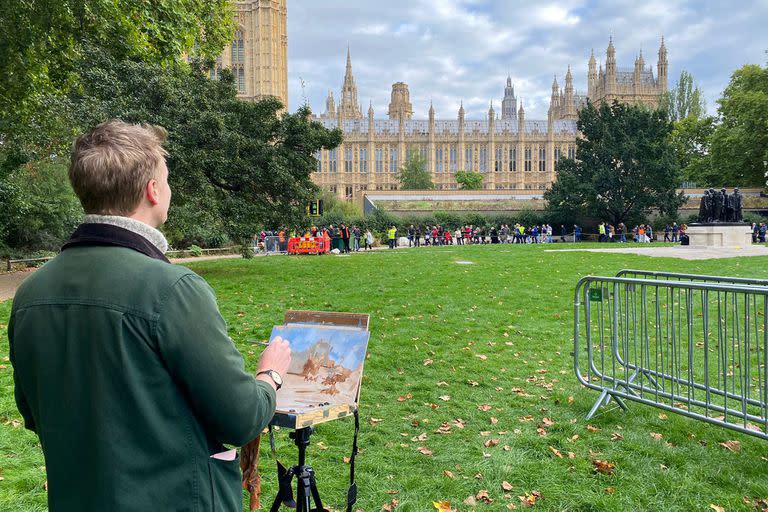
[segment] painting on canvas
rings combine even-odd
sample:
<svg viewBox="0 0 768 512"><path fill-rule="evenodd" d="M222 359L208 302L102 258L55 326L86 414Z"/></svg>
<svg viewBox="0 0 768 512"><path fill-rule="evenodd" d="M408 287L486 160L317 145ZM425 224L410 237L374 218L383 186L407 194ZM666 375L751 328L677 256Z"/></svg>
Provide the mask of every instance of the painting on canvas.
<svg viewBox="0 0 768 512"><path fill-rule="evenodd" d="M277 410L282 411L304 411L320 406L332 404L357 404L358 396L369 336L369 331L354 328L308 324L290 324L273 327L271 339L279 336L288 341L292 352L292 361L287 373L283 378L283 387L277 395Z"/></svg>

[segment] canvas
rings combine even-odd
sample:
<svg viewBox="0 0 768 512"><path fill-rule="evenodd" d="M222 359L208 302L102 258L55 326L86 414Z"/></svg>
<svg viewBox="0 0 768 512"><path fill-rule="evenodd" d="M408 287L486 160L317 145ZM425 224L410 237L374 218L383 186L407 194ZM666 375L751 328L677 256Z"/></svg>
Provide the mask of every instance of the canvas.
<svg viewBox="0 0 768 512"><path fill-rule="evenodd" d="M358 401L364 362L370 333L364 329L342 326L334 326L315 324L290 324L273 327L271 339L279 336L288 341L292 352L292 361L287 373L283 378L283 386L277 394L277 410L282 412L303 413L329 406L344 404L356 409Z"/></svg>

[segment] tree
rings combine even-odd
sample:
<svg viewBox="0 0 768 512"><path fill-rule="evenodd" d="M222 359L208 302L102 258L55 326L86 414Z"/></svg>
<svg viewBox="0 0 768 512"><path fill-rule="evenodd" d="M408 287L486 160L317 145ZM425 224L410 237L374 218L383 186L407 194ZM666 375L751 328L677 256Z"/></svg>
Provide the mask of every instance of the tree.
<svg viewBox="0 0 768 512"><path fill-rule="evenodd" d="M209 81L202 68L180 63L163 66L132 60L115 61L108 53L93 48L85 50L77 65L81 69L80 86L64 97L67 122L63 132L81 133L110 118L120 118L128 122L152 123L164 126L170 134L167 142L169 179L174 191L169 221L163 228L172 244L186 244L193 241L240 240L249 238L260 225L290 225L304 218L306 201L315 195L317 190L310 177L316 168L315 153L323 148L332 149L341 143L341 132L328 130L313 120L307 106L292 114L282 112L283 106L277 99L269 99L257 102L245 102L237 98L233 75L225 70L220 81ZM4 193L18 201L21 188L15 181L0 187L0 196ZM49 150L49 159L66 159L67 152L62 144ZM0 229L8 237L13 230L3 227L0 221ZM61 136L61 140L71 145L72 136Z"/></svg>
<svg viewBox="0 0 768 512"><path fill-rule="evenodd" d="M427 161L418 150L413 150L409 153L409 157L398 172L398 179L401 184L401 189L406 190L429 190L434 189L434 185L432 181L431 173L427 169Z"/></svg>
<svg viewBox="0 0 768 512"><path fill-rule="evenodd" d="M483 176L482 174L470 171L458 171L455 178L461 190L478 190L482 189Z"/></svg>
<svg viewBox="0 0 768 512"><path fill-rule="evenodd" d="M577 126L582 135L577 141L576 160L562 159L556 169L556 181L544 195L549 213L559 217L583 214L591 217L610 220L613 224L634 222L644 217L654 208L665 214L674 214L684 201L684 196L675 192L679 182L673 149L668 139L672 126L663 110L651 111L641 107L615 103L611 105L604 104L597 108L592 103L580 111Z"/></svg>
<svg viewBox="0 0 768 512"><path fill-rule="evenodd" d="M167 63L180 60L185 53L214 60L231 40L234 29L233 11L230 0L213 0L202 2L193 2L186 0L165 0L161 2L149 2L145 0L36 0L11 2L11 6L6 5L0 18L0 95L0 117L12 112L27 111L28 102L36 103L43 95L64 91L77 82L80 69L76 64L86 46L97 46L116 59L134 58L153 63Z"/></svg>
<svg viewBox="0 0 768 512"><path fill-rule="evenodd" d="M683 70L677 83L669 92L663 94L661 100L661 108L667 110L670 120L677 121L693 116L694 118L699 119L703 117L706 111L706 104L701 91L698 86L696 86L692 76L687 71Z"/></svg>
<svg viewBox="0 0 768 512"><path fill-rule="evenodd" d="M728 185L724 180L723 176L712 167L710 148L712 135L715 129L715 117L707 116L699 119L691 115L675 122L670 137L670 142L674 148L682 180L696 183L699 186L708 187Z"/></svg>
<svg viewBox="0 0 768 512"><path fill-rule="evenodd" d="M718 110L720 122L712 137L712 165L730 186L757 186L761 187L765 185L768 157L768 66L746 65L734 73L720 100Z"/></svg>

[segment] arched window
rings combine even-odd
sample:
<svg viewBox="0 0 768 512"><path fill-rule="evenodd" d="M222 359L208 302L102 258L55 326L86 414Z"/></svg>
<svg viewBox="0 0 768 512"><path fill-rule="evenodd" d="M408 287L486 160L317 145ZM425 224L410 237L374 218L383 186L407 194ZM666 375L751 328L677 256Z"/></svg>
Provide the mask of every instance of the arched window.
<svg viewBox="0 0 768 512"><path fill-rule="evenodd" d="M244 62L245 64L244 47L244 37L242 29L238 29L235 33L235 36L231 48L231 58L233 73L236 79L237 88L239 93L244 93L246 90L245 83Z"/></svg>

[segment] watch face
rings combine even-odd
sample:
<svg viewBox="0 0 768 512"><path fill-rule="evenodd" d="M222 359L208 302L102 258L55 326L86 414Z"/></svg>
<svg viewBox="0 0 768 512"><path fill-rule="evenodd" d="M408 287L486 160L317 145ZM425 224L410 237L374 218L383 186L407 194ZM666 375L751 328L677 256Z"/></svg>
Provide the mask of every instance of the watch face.
<svg viewBox="0 0 768 512"><path fill-rule="evenodd" d="M269 372L269 374L271 378L272 378L276 385L282 385L283 383L282 377L281 377L279 373L273 370Z"/></svg>

